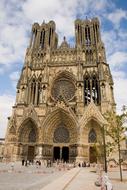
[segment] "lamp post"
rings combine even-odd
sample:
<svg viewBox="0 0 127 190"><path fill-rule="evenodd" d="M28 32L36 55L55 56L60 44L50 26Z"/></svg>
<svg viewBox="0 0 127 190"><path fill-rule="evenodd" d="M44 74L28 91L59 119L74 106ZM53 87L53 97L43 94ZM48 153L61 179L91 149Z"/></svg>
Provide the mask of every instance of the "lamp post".
<svg viewBox="0 0 127 190"><path fill-rule="evenodd" d="M104 170L106 174L107 172L107 159L106 148L105 135L105 125L103 125L103 130L102 128L103 132L103 141L104 155Z"/></svg>

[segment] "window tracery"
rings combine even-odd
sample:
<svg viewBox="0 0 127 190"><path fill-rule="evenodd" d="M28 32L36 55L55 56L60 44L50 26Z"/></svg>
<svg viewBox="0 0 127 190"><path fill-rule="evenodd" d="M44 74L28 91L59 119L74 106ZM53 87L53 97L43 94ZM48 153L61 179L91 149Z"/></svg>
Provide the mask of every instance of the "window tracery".
<svg viewBox="0 0 127 190"><path fill-rule="evenodd" d="M55 82L53 86L52 91L51 93L53 98L56 99L61 95L62 95L68 100L70 100L74 97L75 93L75 87L73 83L74 82L72 82L68 79L64 77L62 77L57 80Z"/></svg>
<svg viewBox="0 0 127 190"><path fill-rule="evenodd" d="M89 133L88 140L89 143L95 143L97 141L97 137L96 133L94 129L91 129Z"/></svg>
<svg viewBox="0 0 127 190"><path fill-rule="evenodd" d="M40 101L40 97L41 87L41 78L38 78L40 79L33 78L30 83L29 92L30 96L29 97L29 103L31 103L35 105L38 105Z"/></svg>
<svg viewBox="0 0 127 190"><path fill-rule="evenodd" d="M98 78L94 73L91 78L89 75L87 75L85 76L84 81L84 102L86 105L91 101L91 97L93 99L94 103L99 104L100 102L100 87Z"/></svg>
<svg viewBox="0 0 127 190"><path fill-rule="evenodd" d="M29 134L28 141L29 142L36 142L36 134L35 129L32 128Z"/></svg>
<svg viewBox="0 0 127 190"><path fill-rule="evenodd" d="M67 128L63 125L61 125L57 127L54 132L54 142L61 143L65 143L69 142L69 132Z"/></svg>

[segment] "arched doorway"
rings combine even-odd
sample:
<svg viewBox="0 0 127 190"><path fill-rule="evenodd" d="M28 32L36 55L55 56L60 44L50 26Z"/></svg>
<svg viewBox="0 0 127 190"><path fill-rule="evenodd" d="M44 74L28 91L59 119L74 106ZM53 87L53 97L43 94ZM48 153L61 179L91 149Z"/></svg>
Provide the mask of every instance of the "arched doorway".
<svg viewBox="0 0 127 190"><path fill-rule="evenodd" d="M92 163L97 163L97 152L95 147L90 147L89 150L89 162Z"/></svg>
<svg viewBox="0 0 127 190"><path fill-rule="evenodd" d="M69 147L62 147L62 159L64 162L68 162L69 160Z"/></svg>
<svg viewBox="0 0 127 190"><path fill-rule="evenodd" d="M22 143L22 158L25 159L30 160L30 161L34 160L35 156L35 148L37 140L37 129L35 124L30 118L29 120L25 121L22 126L19 132L19 141L21 145Z"/></svg>
<svg viewBox="0 0 127 190"><path fill-rule="evenodd" d="M68 111L61 108L58 108L48 115L43 123L44 129L43 138L44 136L44 146L45 154L43 153L44 160L45 159L50 159L55 160L59 159L67 162L67 161L71 160L72 161L76 159L76 154L73 154L72 148L74 144L74 147L77 142L78 133L76 120L72 114ZM51 145L50 150L51 150L51 154L49 156L46 152L46 145L49 144Z"/></svg>
<svg viewBox="0 0 127 190"><path fill-rule="evenodd" d="M59 147L61 146L55 146L53 149L53 161L62 160L64 162L68 162L69 160L69 147L67 146Z"/></svg>
<svg viewBox="0 0 127 190"><path fill-rule="evenodd" d="M60 147L54 147L53 152L53 161L60 160Z"/></svg>

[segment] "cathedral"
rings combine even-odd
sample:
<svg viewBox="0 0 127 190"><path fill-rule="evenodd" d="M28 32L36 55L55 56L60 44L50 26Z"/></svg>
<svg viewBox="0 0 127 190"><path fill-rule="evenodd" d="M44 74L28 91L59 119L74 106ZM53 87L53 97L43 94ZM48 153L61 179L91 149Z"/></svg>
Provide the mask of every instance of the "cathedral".
<svg viewBox="0 0 127 190"><path fill-rule="evenodd" d="M97 154L95 146L99 147L99 141L103 142L103 128L107 126L107 122L104 117L105 112L112 110L115 110L115 104L113 90L113 81L109 66L106 60L106 57L104 44L101 39L100 26L98 18L87 19L83 20L77 19L74 24L75 30L75 43L74 48L70 46L65 37L60 45L58 45L58 35L56 32L56 26L54 21L44 22L40 25L37 23L33 23L30 40L26 53L24 63L17 86L16 99L15 104L12 109L12 115L8 119L8 123L5 141L4 157L9 160L13 161L25 159L30 160L50 160L54 161L59 159L68 162L79 161L94 162L98 162L99 158Z"/></svg>

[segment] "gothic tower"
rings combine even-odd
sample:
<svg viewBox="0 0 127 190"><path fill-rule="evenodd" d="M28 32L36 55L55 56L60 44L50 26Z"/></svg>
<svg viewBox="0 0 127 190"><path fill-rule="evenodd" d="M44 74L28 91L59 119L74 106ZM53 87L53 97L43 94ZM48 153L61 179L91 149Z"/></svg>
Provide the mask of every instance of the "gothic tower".
<svg viewBox="0 0 127 190"><path fill-rule="evenodd" d="M56 32L55 22L51 21L48 23L43 22L41 26L35 22L32 27L32 32L29 46L26 51L25 60L17 86L17 90L16 101L10 118L8 118L8 125L7 129L4 155L6 159L18 160L25 159L31 160L36 159L49 159L53 160L62 159L65 161L84 161L95 162L99 161L99 157L96 156L94 146L95 143L102 139L102 127L108 124L102 115L107 111L115 109L115 105L113 91L113 81L109 66L106 60L105 49L104 45L101 39L100 26L99 20L96 18L91 19L81 20L77 19L75 22L75 47L70 47L64 36L62 44L58 47L58 36Z"/></svg>

